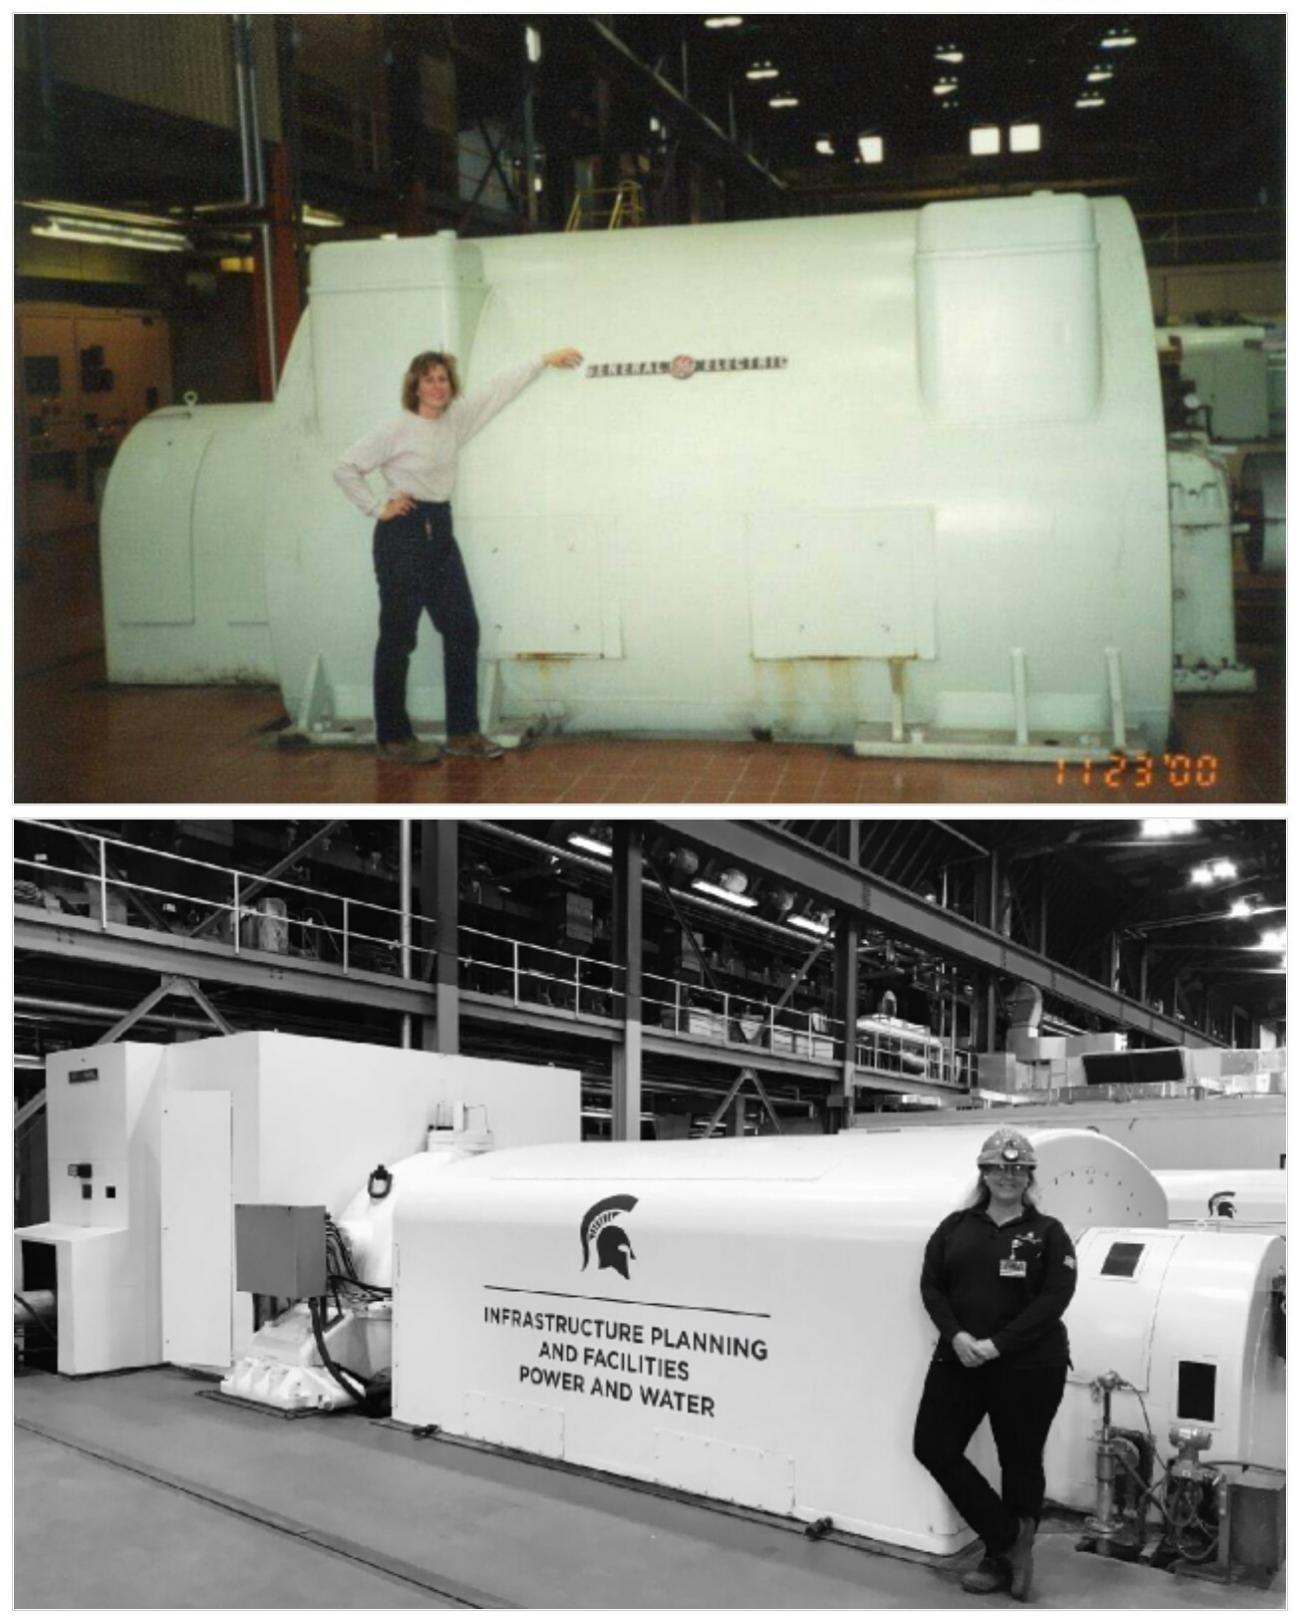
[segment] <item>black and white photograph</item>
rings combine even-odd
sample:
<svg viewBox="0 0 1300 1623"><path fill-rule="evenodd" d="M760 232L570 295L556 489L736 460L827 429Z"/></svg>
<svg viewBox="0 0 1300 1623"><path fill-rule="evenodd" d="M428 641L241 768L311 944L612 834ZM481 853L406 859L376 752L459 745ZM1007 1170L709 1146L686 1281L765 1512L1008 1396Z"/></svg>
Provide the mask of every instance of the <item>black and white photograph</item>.
<svg viewBox="0 0 1300 1623"><path fill-rule="evenodd" d="M15 850L17 1157L16 1595L25 1607L953 1608L1015 1602L1058 1608L1283 1608L1285 1452L1285 847L1280 820L470 820L108 819L18 820Z"/></svg>

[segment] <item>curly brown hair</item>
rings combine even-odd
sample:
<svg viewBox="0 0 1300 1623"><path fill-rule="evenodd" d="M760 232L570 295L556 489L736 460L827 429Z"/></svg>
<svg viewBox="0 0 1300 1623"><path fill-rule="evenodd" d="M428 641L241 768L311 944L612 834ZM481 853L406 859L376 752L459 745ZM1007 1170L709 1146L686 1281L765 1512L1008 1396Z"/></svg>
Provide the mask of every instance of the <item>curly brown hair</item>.
<svg viewBox="0 0 1300 1623"><path fill-rule="evenodd" d="M402 408L409 412L416 412L418 408L418 382L433 366L442 366L447 373L453 401L461 392L455 356L440 351L427 351L416 355L411 361L403 378L401 397Z"/></svg>

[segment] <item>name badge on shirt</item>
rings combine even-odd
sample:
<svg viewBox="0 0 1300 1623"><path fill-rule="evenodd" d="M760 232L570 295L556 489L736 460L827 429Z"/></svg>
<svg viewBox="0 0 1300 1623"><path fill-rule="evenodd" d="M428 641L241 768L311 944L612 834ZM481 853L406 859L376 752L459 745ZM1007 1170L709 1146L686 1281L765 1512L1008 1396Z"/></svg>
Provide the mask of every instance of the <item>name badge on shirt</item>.
<svg viewBox="0 0 1300 1623"><path fill-rule="evenodd" d="M999 1267L1000 1278L1027 1278L1027 1265L1025 1261L1014 1258L1009 1258L1001 1261Z"/></svg>

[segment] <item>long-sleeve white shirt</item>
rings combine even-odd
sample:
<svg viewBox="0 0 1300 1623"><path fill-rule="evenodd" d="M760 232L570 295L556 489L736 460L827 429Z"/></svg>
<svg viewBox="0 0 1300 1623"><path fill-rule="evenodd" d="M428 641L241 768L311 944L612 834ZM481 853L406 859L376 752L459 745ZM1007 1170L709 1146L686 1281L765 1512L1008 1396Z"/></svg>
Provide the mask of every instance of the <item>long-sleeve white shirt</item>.
<svg viewBox="0 0 1300 1623"><path fill-rule="evenodd" d="M393 493L402 491L421 501L449 501L454 486L459 449L545 370L545 363L539 359L520 364L497 375L481 389L455 398L438 418L425 418L409 411L362 437L337 460L332 476L351 502L367 515L376 517ZM385 486L385 495L377 501L367 483L367 476L377 471Z"/></svg>

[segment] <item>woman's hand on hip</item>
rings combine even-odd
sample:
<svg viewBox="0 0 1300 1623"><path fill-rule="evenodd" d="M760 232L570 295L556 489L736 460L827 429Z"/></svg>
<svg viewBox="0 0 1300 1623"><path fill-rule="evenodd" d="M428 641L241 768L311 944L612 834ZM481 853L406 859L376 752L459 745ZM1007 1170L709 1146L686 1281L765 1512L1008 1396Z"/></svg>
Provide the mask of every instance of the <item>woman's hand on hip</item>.
<svg viewBox="0 0 1300 1623"><path fill-rule="evenodd" d="M582 364L583 356L577 348L567 347L548 352L542 356L543 363L548 367L565 368L572 369Z"/></svg>
<svg viewBox="0 0 1300 1623"><path fill-rule="evenodd" d="M378 517L379 522L386 522L396 517L403 516L412 511L415 505L414 498L404 492L396 492L379 512Z"/></svg>

